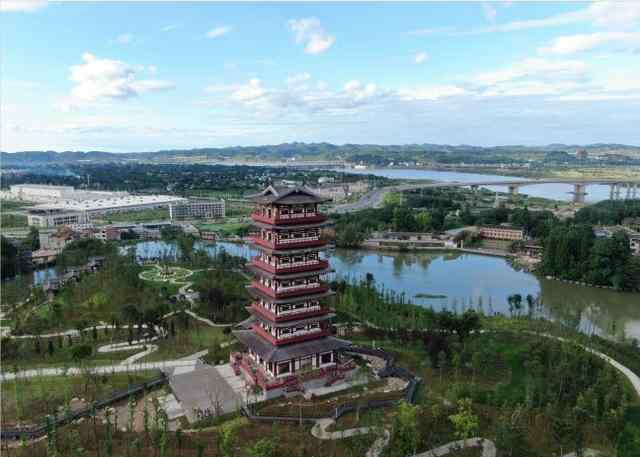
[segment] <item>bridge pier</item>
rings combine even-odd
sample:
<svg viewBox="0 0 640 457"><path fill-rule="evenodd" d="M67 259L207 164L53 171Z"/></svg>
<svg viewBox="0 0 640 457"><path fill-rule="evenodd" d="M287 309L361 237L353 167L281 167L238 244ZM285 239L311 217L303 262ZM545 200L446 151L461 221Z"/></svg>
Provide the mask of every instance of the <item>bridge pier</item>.
<svg viewBox="0 0 640 457"><path fill-rule="evenodd" d="M472 193L472 206L477 206L478 196L479 185L472 185L470 186Z"/></svg>
<svg viewBox="0 0 640 457"><path fill-rule="evenodd" d="M573 203L585 203L585 198L587 194L586 189L586 184L578 183L574 183L574 188L572 193L573 195Z"/></svg>
<svg viewBox="0 0 640 457"><path fill-rule="evenodd" d="M619 183L614 183L610 184L610 200L619 200L621 197L621 188L623 184Z"/></svg>

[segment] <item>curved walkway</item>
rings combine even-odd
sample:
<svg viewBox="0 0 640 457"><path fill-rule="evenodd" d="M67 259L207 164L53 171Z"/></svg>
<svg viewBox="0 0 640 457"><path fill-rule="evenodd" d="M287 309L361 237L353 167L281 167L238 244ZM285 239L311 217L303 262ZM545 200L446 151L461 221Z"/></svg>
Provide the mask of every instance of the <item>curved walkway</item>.
<svg viewBox="0 0 640 457"><path fill-rule="evenodd" d="M319 419L311 429L311 433L315 438L323 440L336 440L365 434L374 433L380 431L375 427L362 427L330 432L325 429L335 423L335 419L326 419ZM366 457L379 457L382 451L387 445L390 439L390 432L384 428L382 431L382 436L376 439L371 447L366 453Z"/></svg>
<svg viewBox="0 0 640 457"><path fill-rule="evenodd" d="M128 351L140 349L141 351L132 355L120 362L121 365L127 365L133 363L142 358L158 350L158 346L153 344L148 344L149 342L157 340L158 336L145 340L135 340L130 343L125 342L109 344L98 347L97 351L100 353L106 353Z"/></svg>

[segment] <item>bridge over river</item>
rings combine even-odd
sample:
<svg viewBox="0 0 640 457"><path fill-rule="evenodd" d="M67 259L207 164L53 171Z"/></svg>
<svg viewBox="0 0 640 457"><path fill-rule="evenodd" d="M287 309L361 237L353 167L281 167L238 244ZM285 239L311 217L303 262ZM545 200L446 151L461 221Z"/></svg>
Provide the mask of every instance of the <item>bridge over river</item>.
<svg viewBox="0 0 640 457"><path fill-rule="evenodd" d="M608 185L610 189L609 199L613 200L625 198L639 198L640 180L616 179L604 179L544 179L530 180L526 179L502 180L498 181L492 180L468 182L454 181L419 182L410 182L403 184L373 189L362 196L357 202L339 205L334 208L334 213L342 213L360 210L370 207L380 207L386 193L430 188L468 187L475 191L482 187L505 187L511 195L517 195L522 187L549 184L567 184L573 186L573 203L584 203L588 185Z"/></svg>

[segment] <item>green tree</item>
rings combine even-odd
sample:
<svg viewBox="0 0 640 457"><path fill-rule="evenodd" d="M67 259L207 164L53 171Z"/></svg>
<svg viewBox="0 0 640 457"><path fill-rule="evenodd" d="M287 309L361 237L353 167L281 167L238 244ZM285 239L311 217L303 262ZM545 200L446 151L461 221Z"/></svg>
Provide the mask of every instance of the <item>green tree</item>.
<svg viewBox="0 0 640 457"><path fill-rule="evenodd" d="M632 424L627 424L618 438L616 445L616 457L636 457L640 455L640 427Z"/></svg>
<svg viewBox="0 0 640 457"><path fill-rule="evenodd" d="M450 415L449 418L455 429L455 434L461 439L466 440L476 434L479 428L479 419L473 412L471 399L466 398L458 400L458 406L456 414Z"/></svg>
<svg viewBox="0 0 640 457"><path fill-rule="evenodd" d="M418 430L417 407L406 402L402 401L398 406L393 418L392 433L392 444L389 448L390 454L394 456L403 457L415 454L419 435Z"/></svg>
<svg viewBox="0 0 640 457"><path fill-rule="evenodd" d="M430 231L432 228L432 218L430 213L426 210L422 210L416 215L415 220L418 230L424 232Z"/></svg>
<svg viewBox="0 0 640 457"><path fill-rule="evenodd" d="M276 457L276 446L274 441L268 438L264 438L257 441L254 445L247 449L247 457Z"/></svg>

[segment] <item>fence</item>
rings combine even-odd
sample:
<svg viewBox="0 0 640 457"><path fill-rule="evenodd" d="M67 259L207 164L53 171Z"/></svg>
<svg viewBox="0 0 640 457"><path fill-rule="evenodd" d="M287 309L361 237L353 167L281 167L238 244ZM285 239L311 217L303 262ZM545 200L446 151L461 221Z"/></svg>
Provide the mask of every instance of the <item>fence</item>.
<svg viewBox="0 0 640 457"><path fill-rule="evenodd" d="M52 422L45 422L38 425L27 427L10 428L0 430L0 440L34 439L47 434L52 425L60 426L65 425L78 419L92 415L96 411L116 402L125 399L163 384L167 381L167 377L164 374L147 382L133 385L126 390L114 393L109 398L97 401L91 406L86 407L80 410L61 416L56 416Z"/></svg>
<svg viewBox="0 0 640 457"><path fill-rule="evenodd" d="M373 349L353 346L341 350L342 352L372 356L380 358L385 361L385 367L377 373L381 378L390 377L397 377L408 381L407 385L404 389L402 400L393 399L383 400L371 400L365 403L359 404L351 402L344 403L336 407L334 414L325 418L337 419L346 414L357 410L364 411L370 409L396 406L400 401L406 401L409 403L414 403L415 395L418 385L422 380L405 368L395 366L395 357L391 354L381 349ZM323 418L299 415L295 416L266 416L252 413L247 406L243 406L240 411L248 418L253 421L262 422L287 422L291 423L310 422L314 422Z"/></svg>

